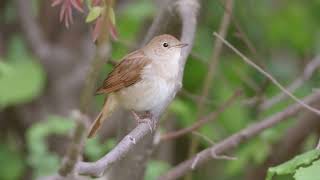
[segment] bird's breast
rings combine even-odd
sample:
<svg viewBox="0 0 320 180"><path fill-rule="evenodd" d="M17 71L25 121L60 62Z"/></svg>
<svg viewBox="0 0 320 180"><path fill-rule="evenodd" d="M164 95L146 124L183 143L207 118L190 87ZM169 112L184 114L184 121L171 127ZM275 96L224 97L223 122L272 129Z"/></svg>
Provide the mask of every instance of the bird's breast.
<svg viewBox="0 0 320 180"><path fill-rule="evenodd" d="M141 76L141 80L135 84L129 87L120 90L117 94L119 101L125 108L130 109L137 111L151 111L157 108L161 108L167 100L173 93L177 79L178 69L178 65L170 64L172 65L163 64L159 65L159 64L150 63L150 64L146 66L142 72Z"/></svg>

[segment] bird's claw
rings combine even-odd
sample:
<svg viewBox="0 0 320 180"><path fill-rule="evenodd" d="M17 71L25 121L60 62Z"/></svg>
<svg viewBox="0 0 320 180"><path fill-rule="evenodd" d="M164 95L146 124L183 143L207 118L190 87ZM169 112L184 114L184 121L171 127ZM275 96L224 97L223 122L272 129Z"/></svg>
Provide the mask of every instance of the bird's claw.
<svg viewBox="0 0 320 180"><path fill-rule="evenodd" d="M135 120L136 120L138 124L143 123L147 123L152 134L153 130L154 128L155 130L155 125L151 119L149 118L140 118L133 110L132 113L133 115Z"/></svg>

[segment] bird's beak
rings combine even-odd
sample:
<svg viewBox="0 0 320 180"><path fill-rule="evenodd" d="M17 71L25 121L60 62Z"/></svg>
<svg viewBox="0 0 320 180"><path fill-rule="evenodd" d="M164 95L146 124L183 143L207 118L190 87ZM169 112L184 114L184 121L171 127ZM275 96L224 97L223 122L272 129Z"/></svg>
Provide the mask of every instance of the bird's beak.
<svg viewBox="0 0 320 180"><path fill-rule="evenodd" d="M172 46L173 47L182 48L188 46L188 44L186 43L182 43Z"/></svg>

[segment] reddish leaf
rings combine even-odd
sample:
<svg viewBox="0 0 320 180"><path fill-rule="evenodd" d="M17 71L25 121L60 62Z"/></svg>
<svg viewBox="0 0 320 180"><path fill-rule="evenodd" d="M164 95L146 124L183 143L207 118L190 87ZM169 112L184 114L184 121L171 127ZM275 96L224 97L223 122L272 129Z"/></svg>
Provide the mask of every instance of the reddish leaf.
<svg viewBox="0 0 320 180"><path fill-rule="evenodd" d="M93 7L94 6L100 5L101 1L102 0L92 0Z"/></svg>
<svg viewBox="0 0 320 180"><path fill-rule="evenodd" d="M70 22L71 25L73 22L72 10L71 6L69 6L67 11L68 15L67 13L66 17L68 20L68 22ZM67 27L70 25L68 23L68 26Z"/></svg>
<svg viewBox="0 0 320 180"><path fill-rule="evenodd" d="M118 33L115 26L111 21L109 18L108 22L108 26L109 30L108 28L111 38L115 41L119 40L118 39Z"/></svg>
<svg viewBox="0 0 320 180"><path fill-rule="evenodd" d="M67 4L65 3L63 3L60 10L59 20L62 22L64 20L67 8Z"/></svg>
<svg viewBox="0 0 320 180"><path fill-rule="evenodd" d="M51 6L53 6L53 7L57 5L62 3L63 0L53 0Z"/></svg>
<svg viewBox="0 0 320 180"><path fill-rule="evenodd" d="M71 3L74 8L78 10L78 11L83 13L84 12L83 7L82 0L71 0Z"/></svg>
<svg viewBox="0 0 320 180"><path fill-rule="evenodd" d="M96 21L96 22L94 26L93 32L92 33L93 41L95 42L98 38L101 32L101 30L103 22L103 17L99 17Z"/></svg>
<svg viewBox="0 0 320 180"><path fill-rule="evenodd" d="M71 23L73 23L73 18L72 14L73 8L74 8L81 12L85 12L83 11L83 7L82 0L53 0L51 5L53 6L57 6L57 5L61 4L60 15L59 13L59 18L61 22L64 22L65 26L68 28Z"/></svg>

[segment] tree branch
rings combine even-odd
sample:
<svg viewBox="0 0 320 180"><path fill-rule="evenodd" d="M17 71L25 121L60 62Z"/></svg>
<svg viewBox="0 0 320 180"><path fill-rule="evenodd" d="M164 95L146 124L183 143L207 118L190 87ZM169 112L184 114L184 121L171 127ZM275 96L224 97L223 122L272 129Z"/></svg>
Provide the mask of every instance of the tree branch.
<svg viewBox="0 0 320 180"><path fill-rule="evenodd" d="M290 85L287 87L288 91L293 92L297 89L302 86L304 82L311 78L314 73L320 65L320 55L318 55L307 64L301 76L297 79ZM261 110L265 110L269 108L275 104L283 100L288 97L286 93L282 92L279 93L267 101L261 104L260 107Z"/></svg>
<svg viewBox="0 0 320 180"><path fill-rule="evenodd" d="M281 90L288 96L292 99L297 102L310 111L320 115L320 110L317 109L312 107L307 104L306 104L294 95L283 86L274 78L273 79L272 75L265 71L260 67L257 65L243 54L226 40L221 36L215 32L212 34L218 38L227 46L238 55L242 58L243 61L254 68L266 77L273 82L274 86L275 85Z"/></svg>
<svg viewBox="0 0 320 180"><path fill-rule="evenodd" d="M256 136L266 129L270 128L292 116L296 115L299 112L305 108L299 103L297 103L288 107L284 110L276 114L246 128L237 133L234 134L223 140L219 143L198 153L194 157L179 164L167 172L163 175L159 177L159 180L169 180L176 179L182 176L188 172L193 170L198 167L202 164L211 160L214 155L222 154L228 151L237 147L244 142ZM320 100L320 92L307 96L303 101L307 104L311 104L315 103ZM191 168L193 163L197 158L197 163Z"/></svg>
<svg viewBox="0 0 320 180"><path fill-rule="evenodd" d="M54 46L48 42L45 38L40 26L37 23L34 18L32 14L32 9L31 4L33 3L29 0L16 0L17 5L18 9L18 15L21 25L21 26L26 38L27 38L27 42L32 50L42 61L46 66L46 67L50 67L52 65L59 63L65 63L66 59L73 59L71 58L75 56L67 50L64 49L57 46ZM50 60L55 59L55 62Z"/></svg>
<svg viewBox="0 0 320 180"><path fill-rule="evenodd" d="M205 79L202 90L202 94L197 103L197 113L198 119L205 111L204 104L205 100L208 96L210 88L212 84L215 73L223 47L223 43L220 39L216 39L215 43L214 44L212 58L209 64L208 72ZM225 1L226 5L226 9L224 12L223 18L222 18L219 29L219 33L222 37L226 37L230 23L233 6L233 0L227 0ZM190 157L195 153L198 147L199 143L198 139L197 139L193 137L191 139L190 147L188 155ZM186 179L191 179L191 174L190 176Z"/></svg>
<svg viewBox="0 0 320 180"><path fill-rule="evenodd" d="M264 162L255 167L250 168L246 174L246 180L265 179L267 172L268 168L275 166L289 160L299 153L308 137L316 132L317 128L320 128L320 123L319 118L316 114L307 111L302 114L304 115L299 116L296 122L288 129L286 131L280 139L274 144L269 152L267 157ZM313 106L319 108L320 104L319 102L313 104Z"/></svg>
<svg viewBox="0 0 320 180"><path fill-rule="evenodd" d="M59 170L59 174L64 177L71 173L74 169L75 164L79 161L82 152L84 140L86 139L86 129L88 126L88 122L89 122L87 117L79 112L80 111L74 111L72 115L72 117L75 121L76 122L76 126L73 135L70 146L67 153L64 161Z"/></svg>
<svg viewBox="0 0 320 180"><path fill-rule="evenodd" d="M205 124L216 119L221 113L235 101L237 97L238 97L243 93L239 90L238 90L225 102L219 107L218 106L217 110L201 118L197 121L191 126L177 131L171 132L168 133L161 136L160 141L163 141L175 139L193 131L197 130Z"/></svg>

